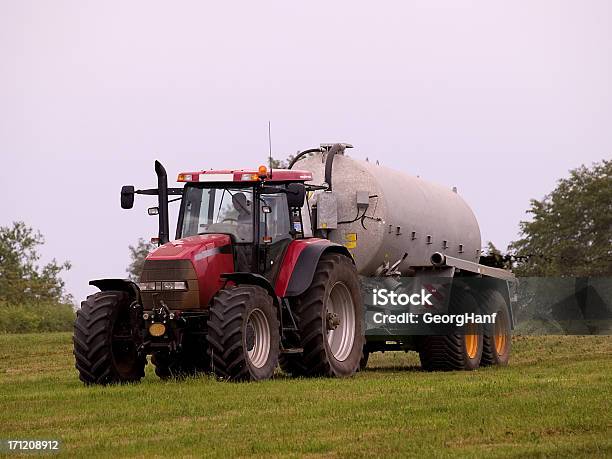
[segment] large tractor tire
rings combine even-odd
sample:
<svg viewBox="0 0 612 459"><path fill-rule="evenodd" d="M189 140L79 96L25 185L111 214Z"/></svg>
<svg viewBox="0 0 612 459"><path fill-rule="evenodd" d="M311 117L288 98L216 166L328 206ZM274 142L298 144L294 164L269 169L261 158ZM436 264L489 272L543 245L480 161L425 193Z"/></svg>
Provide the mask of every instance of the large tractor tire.
<svg viewBox="0 0 612 459"><path fill-rule="evenodd" d="M255 381L271 378L277 365L280 346L280 327L276 308L270 295L261 287L250 285L240 285L223 289L216 295L210 308L210 316L208 322L208 350L211 363L211 370L218 376L233 381Z"/></svg>
<svg viewBox="0 0 612 459"><path fill-rule="evenodd" d="M296 299L296 306L295 310L300 337L300 344L303 349L303 355L291 356L292 368L288 371L294 375L340 377L353 375L359 368L363 356L364 342L364 312L358 276L355 266L349 258L341 254L329 253L321 256L310 287Z"/></svg>
<svg viewBox="0 0 612 459"><path fill-rule="evenodd" d="M118 291L104 291L89 296L82 303L75 320L73 342L76 365L81 381L87 384L108 384L130 382L135 382L144 377L144 368L146 364L146 356L138 354L137 346L132 337L129 309L130 305L129 296L126 292Z"/></svg>
<svg viewBox="0 0 612 459"><path fill-rule="evenodd" d="M480 329L476 326L471 326L471 332L434 336L425 336L421 341L419 352L420 361L424 370L431 371L474 370L479 367L483 351L483 336ZM472 295L464 291L454 289L451 298L450 310L461 311L468 309L476 312L476 304Z"/></svg>
<svg viewBox="0 0 612 459"><path fill-rule="evenodd" d="M508 306L501 293L495 290L487 290L480 296L487 313L497 313L493 334L485 333L483 337L483 350L481 364L485 366L494 365L504 366L508 364L512 345L511 319L508 310Z"/></svg>

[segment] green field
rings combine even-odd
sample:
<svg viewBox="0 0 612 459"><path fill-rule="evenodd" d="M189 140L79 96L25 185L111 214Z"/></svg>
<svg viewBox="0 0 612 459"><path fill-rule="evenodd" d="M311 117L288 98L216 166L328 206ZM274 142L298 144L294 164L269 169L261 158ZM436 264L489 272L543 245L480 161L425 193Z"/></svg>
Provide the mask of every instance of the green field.
<svg viewBox="0 0 612 459"><path fill-rule="evenodd" d="M62 453L77 456L264 456L418 456L491 455L612 456L612 337L515 337L511 367L482 369L474 372L426 373L419 370L417 355L400 353L374 354L367 370L350 379L288 379L281 374L273 381L244 384L221 382L205 376L184 381L161 382L147 366L147 378L141 384L110 387L84 387L78 380L72 360L70 334L64 333L22 335L0 335L0 439L60 439Z"/></svg>

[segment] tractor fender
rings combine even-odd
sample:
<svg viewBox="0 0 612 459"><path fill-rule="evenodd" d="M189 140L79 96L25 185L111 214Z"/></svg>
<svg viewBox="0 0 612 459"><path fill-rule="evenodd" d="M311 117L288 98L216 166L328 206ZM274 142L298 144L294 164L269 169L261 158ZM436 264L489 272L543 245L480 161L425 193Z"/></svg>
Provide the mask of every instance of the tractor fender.
<svg viewBox="0 0 612 459"><path fill-rule="evenodd" d="M279 306L280 303L273 287L269 281L264 277L262 275L249 272L234 272L232 273L222 273L220 277L225 280L233 282L238 285L242 284L255 285L261 287L266 290L273 299L275 305Z"/></svg>
<svg viewBox="0 0 612 459"><path fill-rule="evenodd" d="M323 254L331 252L341 254L347 256L353 263L354 261L348 249L342 245L331 242L325 239L313 239L309 240L296 240L292 242L287 251L283 260L283 264L276 285L276 292L279 297L286 297L297 296L306 291L311 284L320 258Z"/></svg>
<svg viewBox="0 0 612 459"><path fill-rule="evenodd" d="M129 294L132 301L136 301L141 304L140 289L136 283L127 279L112 278L108 279L99 279L91 280L88 284L96 287L102 291L124 291Z"/></svg>

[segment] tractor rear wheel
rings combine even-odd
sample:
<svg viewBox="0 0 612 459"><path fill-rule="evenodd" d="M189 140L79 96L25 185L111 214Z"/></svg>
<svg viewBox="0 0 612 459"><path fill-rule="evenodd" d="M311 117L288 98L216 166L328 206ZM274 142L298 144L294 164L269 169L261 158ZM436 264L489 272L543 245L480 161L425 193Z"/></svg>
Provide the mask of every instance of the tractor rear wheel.
<svg viewBox="0 0 612 459"><path fill-rule="evenodd" d="M430 371L474 370L479 367L483 351L483 334L478 326L472 325L463 333L458 333L436 336L426 336L422 339L419 351L419 356L423 369ZM475 311L475 301L471 294L464 291L453 289L450 307L450 311Z"/></svg>
<svg viewBox="0 0 612 459"><path fill-rule="evenodd" d="M236 381L253 381L271 378L277 365L280 346L279 322L276 308L271 297L263 288L252 285L240 285L223 289L216 295L210 308L210 316L208 322L208 350L211 363L211 369L217 376Z"/></svg>
<svg viewBox="0 0 612 459"><path fill-rule="evenodd" d="M307 376L349 376L358 371L364 348L363 307L358 276L355 266L347 256L330 252L321 256L310 286L304 293L297 298L295 309L303 353L294 365Z"/></svg>
<svg viewBox="0 0 612 459"><path fill-rule="evenodd" d="M144 375L144 368L146 364L146 357L138 352L137 346L132 336L129 311L130 305L129 296L126 292L118 291L104 291L88 296L86 300L81 303L81 309L77 311L73 339L75 360L80 379L87 384L107 384L139 381Z"/></svg>
<svg viewBox="0 0 612 459"><path fill-rule="evenodd" d="M491 365L499 365L503 366L508 364L511 350L512 342L511 322L506 302L500 292L495 290L488 290L482 294L482 302L483 300L488 313L497 313L495 321L493 334L486 333L483 337L483 351L481 364L486 366Z"/></svg>

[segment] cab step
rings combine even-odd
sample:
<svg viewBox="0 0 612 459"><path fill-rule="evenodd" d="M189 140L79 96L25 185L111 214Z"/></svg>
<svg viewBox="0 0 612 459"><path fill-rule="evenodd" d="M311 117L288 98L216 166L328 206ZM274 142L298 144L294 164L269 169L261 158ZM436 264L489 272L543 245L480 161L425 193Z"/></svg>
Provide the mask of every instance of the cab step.
<svg viewBox="0 0 612 459"><path fill-rule="evenodd" d="M281 349L281 354L298 354L303 353L303 348L290 348L286 349Z"/></svg>

